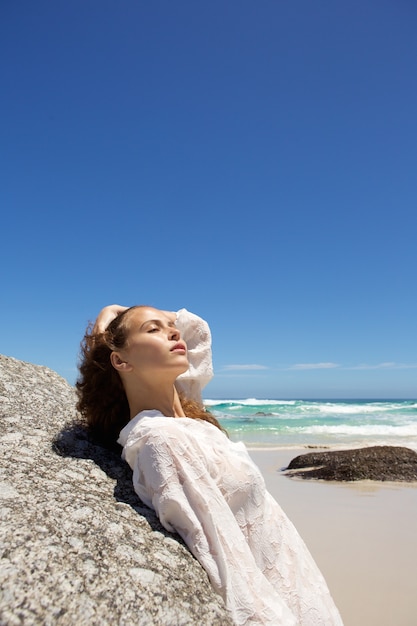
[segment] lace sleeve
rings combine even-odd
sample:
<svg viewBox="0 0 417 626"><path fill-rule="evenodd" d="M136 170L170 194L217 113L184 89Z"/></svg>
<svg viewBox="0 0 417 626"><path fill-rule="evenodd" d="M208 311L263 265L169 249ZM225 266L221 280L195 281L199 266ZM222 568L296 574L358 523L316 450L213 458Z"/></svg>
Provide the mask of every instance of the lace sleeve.
<svg viewBox="0 0 417 626"><path fill-rule="evenodd" d="M135 489L142 500L154 509L166 530L177 532L206 571L214 588L222 595L238 626L252 624L274 626L281 623L290 626L297 624L295 617L285 602L261 573L238 524L223 495L210 473L205 460L195 453L195 448L178 424L179 419L171 420L164 419L160 426L153 420L151 427L143 429L136 445L126 451L126 458L134 470L133 480ZM140 452L135 454L133 447L140 446Z"/></svg>
<svg viewBox="0 0 417 626"><path fill-rule="evenodd" d="M201 390L213 377L211 342L211 336L210 329L206 321L185 309L182 309L177 312L177 319L176 324L181 333L181 335L187 345L188 350L189 368L185 373L179 376L176 382L177 389L182 392L189 398L193 400L201 401Z"/></svg>

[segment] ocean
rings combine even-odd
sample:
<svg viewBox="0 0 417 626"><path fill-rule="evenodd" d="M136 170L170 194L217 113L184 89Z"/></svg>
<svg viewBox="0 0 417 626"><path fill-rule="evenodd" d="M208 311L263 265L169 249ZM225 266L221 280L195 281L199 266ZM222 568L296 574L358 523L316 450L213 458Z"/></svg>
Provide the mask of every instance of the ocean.
<svg viewBox="0 0 417 626"><path fill-rule="evenodd" d="M371 445L401 445L417 450L417 400L271 400L250 398L239 400L204 400L205 407L212 412L227 431L232 441L242 441L250 447L284 447L323 446L332 448Z"/></svg>

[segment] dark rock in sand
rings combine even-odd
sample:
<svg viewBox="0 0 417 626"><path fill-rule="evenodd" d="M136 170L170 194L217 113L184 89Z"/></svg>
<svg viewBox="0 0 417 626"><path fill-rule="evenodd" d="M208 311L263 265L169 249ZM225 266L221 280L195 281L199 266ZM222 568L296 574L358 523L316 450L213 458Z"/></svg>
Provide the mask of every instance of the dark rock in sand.
<svg viewBox="0 0 417 626"><path fill-rule="evenodd" d="M0 356L0 544L2 551L0 566L0 624L10 626L56 625L145 626L227 625L232 623L221 599L213 590L203 569L176 535L168 533L160 524L155 514L142 503L133 491L130 468L120 459L120 453L112 452L92 442L83 428L75 423L75 389L50 369Z"/></svg>
<svg viewBox="0 0 417 626"><path fill-rule="evenodd" d="M286 470L287 476L295 476L308 479L320 479L332 481L356 481L366 479L380 481L399 481L408 482L417 481L417 453L409 448L393 446L375 446L356 449L320 452L313 452L297 456L291 461Z"/></svg>

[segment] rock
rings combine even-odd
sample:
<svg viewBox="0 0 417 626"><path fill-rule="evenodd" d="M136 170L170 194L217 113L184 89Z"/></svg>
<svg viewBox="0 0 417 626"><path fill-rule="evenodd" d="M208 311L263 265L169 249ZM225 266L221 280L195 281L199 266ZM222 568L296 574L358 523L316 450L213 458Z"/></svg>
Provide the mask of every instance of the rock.
<svg viewBox="0 0 417 626"><path fill-rule="evenodd" d="M76 422L75 389L50 369L0 356L0 538L2 553L0 564L0 624L5 625L119 625L128 626L223 625L232 624L221 598L213 590L204 571L177 535L170 534L161 526L154 513L143 504L133 491L130 469L118 454L96 445Z"/></svg>
<svg viewBox="0 0 417 626"><path fill-rule="evenodd" d="M295 476L303 478L342 481L372 480L383 481L404 481L408 482L417 481L417 453L409 448L396 446L375 446L356 449L308 453L295 457L286 468L287 476Z"/></svg>

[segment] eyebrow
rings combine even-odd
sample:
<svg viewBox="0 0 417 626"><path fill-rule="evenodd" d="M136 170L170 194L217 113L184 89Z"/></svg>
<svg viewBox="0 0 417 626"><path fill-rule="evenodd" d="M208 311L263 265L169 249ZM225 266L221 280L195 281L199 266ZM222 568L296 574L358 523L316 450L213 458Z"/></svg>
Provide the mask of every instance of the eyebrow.
<svg viewBox="0 0 417 626"><path fill-rule="evenodd" d="M164 326L164 322L162 320L158 319L150 319L152 320L147 320L141 325L140 329L141 329L148 324L150 324L152 323L157 325L161 327L162 326ZM165 324L169 327L171 327L176 328L176 324L174 322L170 321L169 321Z"/></svg>

